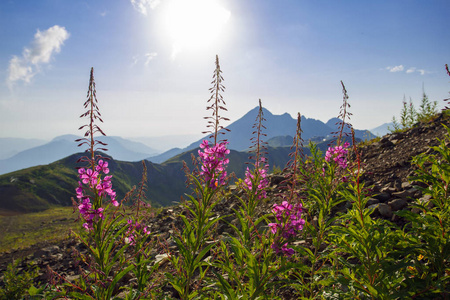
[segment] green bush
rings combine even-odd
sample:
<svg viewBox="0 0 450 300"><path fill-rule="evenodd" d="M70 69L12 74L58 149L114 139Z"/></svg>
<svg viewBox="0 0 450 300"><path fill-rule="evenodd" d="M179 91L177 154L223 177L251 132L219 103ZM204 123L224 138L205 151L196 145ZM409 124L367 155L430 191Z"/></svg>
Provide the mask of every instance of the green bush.
<svg viewBox="0 0 450 300"><path fill-rule="evenodd" d="M28 271L25 271L21 274L19 274L18 266L21 262L20 260L16 260L9 264L3 278L4 286L0 291L0 300L22 299L28 290L32 287L33 281L38 275L38 268L35 266L28 266Z"/></svg>

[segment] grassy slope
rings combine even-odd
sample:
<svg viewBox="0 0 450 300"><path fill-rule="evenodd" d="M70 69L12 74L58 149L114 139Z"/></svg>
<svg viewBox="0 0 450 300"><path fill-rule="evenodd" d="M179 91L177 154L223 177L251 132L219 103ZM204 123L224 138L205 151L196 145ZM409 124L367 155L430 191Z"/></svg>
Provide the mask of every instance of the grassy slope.
<svg viewBox="0 0 450 300"><path fill-rule="evenodd" d="M47 210L37 213L20 214L11 216L0 216L0 227L2 230L0 237L0 252L8 251L13 249L24 248L38 243L58 241L67 237L70 229L77 230L81 227L80 223L75 221L77 216L71 207L60 207Z"/></svg>

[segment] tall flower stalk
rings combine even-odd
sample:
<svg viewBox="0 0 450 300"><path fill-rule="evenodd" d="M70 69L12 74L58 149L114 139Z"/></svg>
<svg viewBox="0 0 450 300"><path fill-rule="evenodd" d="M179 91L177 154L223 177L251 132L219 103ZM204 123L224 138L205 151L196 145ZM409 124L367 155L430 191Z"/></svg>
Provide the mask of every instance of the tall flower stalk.
<svg viewBox="0 0 450 300"><path fill-rule="evenodd" d="M125 221L118 211L119 203L116 199L116 194L113 189L108 163L105 158L94 153L99 150L106 151L104 143L95 139L95 134L105 135L95 121L103 122L99 110L92 67L90 74L89 87L86 101L83 107L88 110L79 117L88 117L89 123L80 127L80 130L87 128L83 138L76 140L80 146L87 145L88 156L80 157L79 162L87 162L87 166L78 169L80 181L76 191L78 202L75 204L84 222L83 226L86 230L85 234L72 233L88 248L87 254L78 253L80 260L85 263L87 270L83 271L78 282L74 283L66 282L66 287L57 287L60 296L66 296L79 299L110 299L117 287L118 282L136 266L123 257L128 244L124 243L127 227L123 225Z"/></svg>
<svg viewBox="0 0 450 300"><path fill-rule="evenodd" d="M262 124L265 120L261 100L259 100L259 110L254 124L252 128L254 129L253 134L254 135L251 139L252 145L250 148L252 154L249 158L254 160L252 170L248 167L247 167L244 180L242 183L242 187L246 194L246 200L241 199L241 203L243 206L250 219L254 218L255 214L255 210L261 200L266 198L267 196L265 189L269 186L269 181L267 177L268 173L268 164L265 155L267 153L265 143L263 139L266 135L262 130L267 128Z"/></svg>
<svg viewBox="0 0 450 300"><path fill-rule="evenodd" d="M342 103L338 117L341 120L335 125L339 125L338 131L336 132L332 132L332 134L337 134L337 138L336 140L337 146L340 146L344 139L344 137L348 137L350 135L349 131L351 130L351 124L347 121L351 119L352 113L349 112L349 108L351 107L348 101L349 97L347 91L347 90L342 80L341 83L343 96L343 100Z"/></svg>
<svg viewBox="0 0 450 300"><path fill-rule="evenodd" d="M211 83L213 86L209 90L211 95L207 103L209 103L206 109L208 110L212 110L212 115L204 118L208 120L207 125L208 130L201 133L205 134L207 133L211 134L210 138L213 138L213 145L217 145L220 139L218 135L223 134L229 130L221 125L221 121L229 121L229 119L220 115L222 111L227 111L225 106L226 104L221 93L225 91L225 87L223 84L224 79L222 75L222 71L220 67L218 55L216 55L215 65L216 67L213 74L213 79Z"/></svg>
<svg viewBox="0 0 450 300"><path fill-rule="evenodd" d="M188 199L184 204L187 214L180 215L185 227L174 238L180 254L178 258L169 252L170 259L175 269L175 273L167 273L168 281L177 291L180 299L191 299L199 294L203 288L202 282L210 266L205 260L207 253L216 246L216 241L206 241L211 237L216 225L224 216L214 219L212 211L220 200L218 195L227 182L226 167L229 161L226 157L229 153L226 141L219 141L218 135L226 130L219 122L229 119L220 116L220 111L226 111L225 103L221 94L224 90L222 72L220 68L218 56L216 56L215 69L212 82L213 86L210 90L211 96L208 102L207 110L212 110L212 117L205 117L208 121L206 133L211 133L210 138L214 138L214 144L210 145L206 139L202 142L198 151L200 167L200 171L197 176L191 173L187 174L189 182L193 183L194 195L187 195ZM196 281L195 288L191 285Z"/></svg>

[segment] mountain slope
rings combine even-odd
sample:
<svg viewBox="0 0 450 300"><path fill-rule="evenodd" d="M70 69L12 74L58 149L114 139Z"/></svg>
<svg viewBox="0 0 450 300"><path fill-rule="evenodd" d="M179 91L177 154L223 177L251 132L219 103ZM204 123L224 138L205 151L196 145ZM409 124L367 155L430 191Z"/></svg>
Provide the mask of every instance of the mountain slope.
<svg viewBox="0 0 450 300"><path fill-rule="evenodd" d="M67 206L72 204L71 197L75 197L75 190L78 184L79 178L76 170L78 158L85 154L79 153L47 165L33 167L0 176L0 209L25 212L38 211L43 210L55 205ZM184 184L184 175L181 171L182 164L163 166L157 165L146 161L149 186L147 198L156 205L168 205L175 201L179 200L179 196L186 192ZM109 163L110 172L113 176L112 181L118 199L122 199L125 195L134 185L138 185L141 180L143 167L141 162L124 162L111 159Z"/></svg>
<svg viewBox="0 0 450 300"><path fill-rule="evenodd" d="M79 181L76 168L81 165L76 163L82 152L46 165L32 167L0 176L0 210L5 210L27 212L44 210L56 205L68 206L72 204L71 197L75 197L75 190ZM185 186L186 177L182 169L184 160L191 169L193 168L191 157L192 153L197 157L198 149L193 149L174 157L161 164L155 164L146 160L148 182L147 197L155 206L167 206L179 201L182 196L191 190ZM138 185L141 180L143 167L141 162L127 162L111 159L109 163L110 174L113 175L112 182L119 200L135 185ZM243 178L248 164L252 162L249 158L249 153L232 150L228 156L230 162L227 169L229 174L234 173L239 178ZM289 159L290 147L269 147L267 153L270 169L274 167L283 168Z"/></svg>

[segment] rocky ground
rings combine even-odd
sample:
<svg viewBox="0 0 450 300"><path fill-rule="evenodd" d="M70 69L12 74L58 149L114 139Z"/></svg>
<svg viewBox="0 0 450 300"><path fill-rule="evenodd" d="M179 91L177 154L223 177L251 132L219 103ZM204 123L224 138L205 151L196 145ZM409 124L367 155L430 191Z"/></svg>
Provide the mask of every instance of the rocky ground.
<svg viewBox="0 0 450 300"><path fill-rule="evenodd" d="M393 212L403 209L407 209L411 199L416 199L422 197L421 193L414 187L414 183L407 179L413 174L414 168L411 164L411 158L423 152L430 153L430 147L438 144L438 139L443 139L446 131L441 124L450 125L448 120L444 120L441 115L434 121L424 124L419 124L408 131L387 135L378 140L360 146L359 151L364 172L362 179L367 186L371 185L373 195L368 204L375 208L375 215L401 224L403 222ZM56 245L48 244L39 244L26 249L12 251L0 254L0 274L6 270L7 264L11 263L13 259L24 259L19 266L19 270L26 269L28 264L33 263L40 268L40 274L36 281L47 282L46 271L47 267L51 267L55 271L69 278L76 278L78 271L78 266L72 256L73 249L83 252L83 245L72 239L68 239ZM184 209L180 206L174 206L163 209L159 215L149 219L149 225L152 233L160 236L160 240L166 241L169 248L173 246L170 236L174 228L181 228L181 220L177 217ZM231 186L224 201L218 204L215 210L218 215L232 215L226 219L233 223L233 208L237 207L238 203L235 196L241 192L234 186ZM268 194L270 200L259 207L259 213L269 212L283 186L284 175L270 175L271 184ZM156 247L154 251L155 258L164 260L163 250ZM221 234L230 229L223 223L218 226L218 233ZM0 275L0 288L2 284L2 276Z"/></svg>

